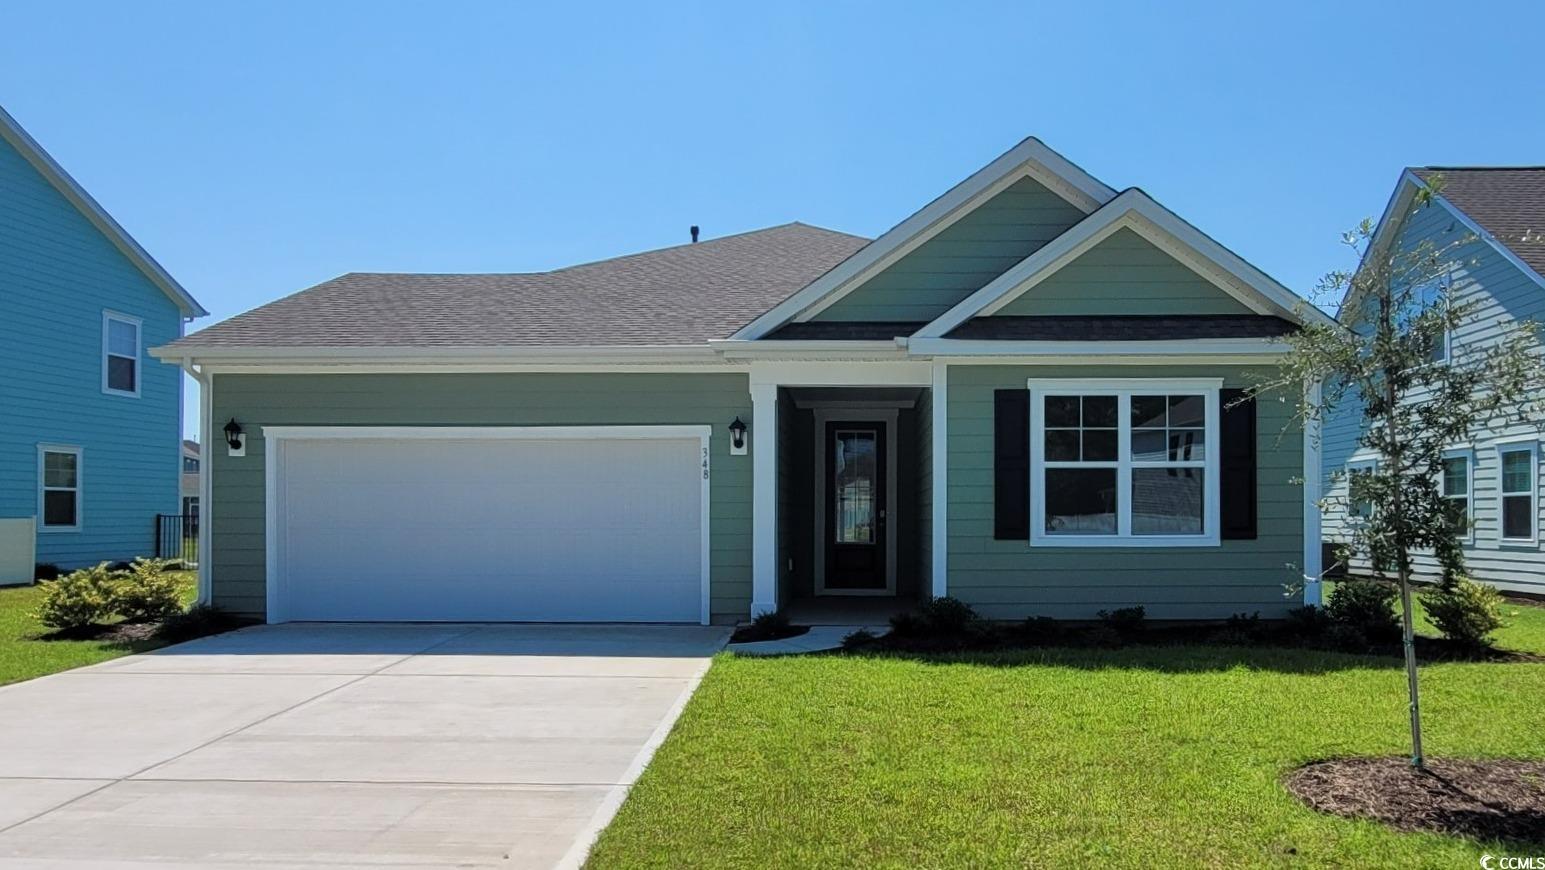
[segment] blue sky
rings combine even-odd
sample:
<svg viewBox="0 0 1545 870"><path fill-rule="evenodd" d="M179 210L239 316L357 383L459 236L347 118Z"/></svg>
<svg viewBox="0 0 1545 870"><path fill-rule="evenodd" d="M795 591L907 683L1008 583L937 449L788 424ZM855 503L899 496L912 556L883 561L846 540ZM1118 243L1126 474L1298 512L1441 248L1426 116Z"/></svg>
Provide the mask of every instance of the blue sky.
<svg viewBox="0 0 1545 870"><path fill-rule="evenodd" d="M650 4L404 3L37 3L9 5L0 70L0 102L213 312L212 322L347 271L532 271L683 242L693 222L710 237L796 220L866 235L878 234L1027 135L1035 135L1114 187L1138 186L1301 293L1328 269L1349 265L1337 234L1381 208L1405 164L1545 164L1545 91L1535 63L1545 4L971 3Z"/></svg>

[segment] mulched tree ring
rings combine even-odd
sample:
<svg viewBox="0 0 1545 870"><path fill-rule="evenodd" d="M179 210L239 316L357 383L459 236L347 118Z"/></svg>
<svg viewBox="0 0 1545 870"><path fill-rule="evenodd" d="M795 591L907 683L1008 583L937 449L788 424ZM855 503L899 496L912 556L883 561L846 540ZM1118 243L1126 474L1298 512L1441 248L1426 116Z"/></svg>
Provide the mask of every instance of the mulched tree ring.
<svg viewBox="0 0 1545 870"><path fill-rule="evenodd" d="M1428 831L1477 839L1545 844L1545 762L1502 759L1483 761L1429 759L1425 771L1412 767L1407 758L1351 758L1311 763L1290 773L1284 781L1288 790L1315 810L1350 818L1372 819L1404 832Z"/></svg>

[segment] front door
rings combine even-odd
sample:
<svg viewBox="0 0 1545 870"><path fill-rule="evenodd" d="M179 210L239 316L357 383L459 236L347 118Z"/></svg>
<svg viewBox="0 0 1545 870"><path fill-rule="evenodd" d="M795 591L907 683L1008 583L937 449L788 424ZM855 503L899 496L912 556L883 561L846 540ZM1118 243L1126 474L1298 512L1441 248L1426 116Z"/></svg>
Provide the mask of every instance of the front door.
<svg viewBox="0 0 1545 870"><path fill-rule="evenodd" d="M877 422L829 422L826 427L826 483L827 498L825 546L826 569L824 587L827 592L883 592L887 589L885 555L886 515L885 468L886 424Z"/></svg>

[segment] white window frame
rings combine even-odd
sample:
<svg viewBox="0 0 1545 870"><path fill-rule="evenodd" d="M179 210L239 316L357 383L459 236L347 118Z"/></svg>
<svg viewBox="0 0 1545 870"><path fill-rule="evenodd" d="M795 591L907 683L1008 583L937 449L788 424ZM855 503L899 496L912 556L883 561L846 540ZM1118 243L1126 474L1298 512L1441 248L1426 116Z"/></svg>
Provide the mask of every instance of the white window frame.
<svg viewBox="0 0 1545 870"><path fill-rule="evenodd" d="M1440 470L1439 495L1446 500L1463 498L1466 505L1467 527L1462 535L1457 536L1458 540L1468 544L1474 542L1476 522L1474 495L1474 481L1476 462L1474 450L1468 447L1447 449L1442 456L1445 461L1459 457L1465 461L1466 475L1466 488L1463 494L1448 494L1444 490L1447 475Z"/></svg>
<svg viewBox="0 0 1545 870"><path fill-rule="evenodd" d="M1026 382L1030 394L1031 524L1029 546L1084 548L1117 547L1156 548L1212 547L1221 546L1220 497L1220 378L1166 379L1031 379ZM1203 504L1203 532L1198 535L1137 535L1132 533L1131 500L1132 472L1134 468L1166 468L1186 464L1171 462L1136 462L1132 461L1130 408L1132 395L1172 395L1197 394L1204 396L1205 457L1197 466L1204 471ZM1117 533L1112 535L1057 535L1045 533L1045 443L1044 398L1059 395L1081 396L1108 395L1117 397L1117 461L1102 463L1053 464L1049 467L1114 467L1117 472Z"/></svg>
<svg viewBox="0 0 1545 870"><path fill-rule="evenodd" d="M143 365L143 321L139 318L109 310L104 310L102 316L101 390L104 394L124 397L139 398L141 394L141 381ZM113 353L110 349L110 326L114 322L130 325L135 328L134 386L132 391L116 389L109 385L109 361L111 357L127 358L124 354Z"/></svg>
<svg viewBox="0 0 1545 870"><path fill-rule="evenodd" d="M1539 450L1538 439L1532 435L1521 438L1498 441L1496 445L1498 463L1496 486L1496 516L1498 540L1502 546L1538 546L1539 536L1538 494L1539 483L1538 474ZM1525 494L1505 492L1504 462L1506 455L1517 452L1527 453L1530 457L1530 482L1529 491L1531 524L1529 537L1506 537L1504 510L1506 498L1520 496Z"/></svg>
<svg viewBox="0 0 1545 870"><path fill-rule="evenodd" d="M84 523L84 471L83 448L75 445L40 443L37 447L37 514L36 529L38 533L71 533L81 531ZM47 491L72 491L65 487L50 487L46 485L45 468L45 456L50 453L71 454L75 457L76 469L76 484L73 490L75 494L75 523L69 526L45 524L45 495Z"/></svg>
<svg viewBox="0 0 1545 870"><path fill-rule="evenodd" d="M1366 516L1354 513L1353 508L1356 503L1351 491L1351 484L1354 474L1361 471L1372 472L1378 470L1379 464L1378 459L1353 459L1346 463L1346 473L1345 477L1347 486L1345 515L1349 522L1365 522L1373 516L1377 509L1377 505L1369 501L1369 512Z"/></svg>

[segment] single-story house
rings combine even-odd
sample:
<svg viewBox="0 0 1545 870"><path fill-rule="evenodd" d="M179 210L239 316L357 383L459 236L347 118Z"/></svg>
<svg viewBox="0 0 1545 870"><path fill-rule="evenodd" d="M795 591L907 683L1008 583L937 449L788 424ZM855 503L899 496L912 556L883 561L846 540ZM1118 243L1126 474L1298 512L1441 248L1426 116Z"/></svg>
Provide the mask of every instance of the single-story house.
<svg viewBox="0 0 1545 870"><path fill-rule="evenodd" d="M536 274L347 274L154 349L201 380L206 441L200 594L220 607L273 621L434 620L733 622L798 603L956 596L990 618L1090 618L1101 610L1141 604L1151 618L1222 618L1239 612L1278 616L1318 590L1284 592L1319 570L1316 443L1290 425L1292 402L1232 401L1280 358L1282 337L1319 311L1138 189L1114 190L1036 140L1028 138L874 240L796 223Z"/></svg>

